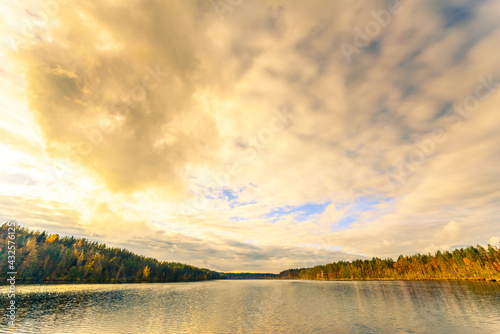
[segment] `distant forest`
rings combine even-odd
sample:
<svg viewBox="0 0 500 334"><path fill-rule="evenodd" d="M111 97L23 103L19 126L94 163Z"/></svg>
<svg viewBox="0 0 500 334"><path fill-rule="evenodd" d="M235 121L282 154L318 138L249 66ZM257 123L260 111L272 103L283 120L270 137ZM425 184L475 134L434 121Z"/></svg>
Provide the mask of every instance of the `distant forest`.
<svg viewBox="0 0 500 334"><path fill-rule="evenodd" d="M137 255L125 249L113 248L81 238L67 237L60 237L56 234L49 235L45 232L34 232L22 227L16 226L16 240L15 265L17 273L16 277L19 283L92 282L108 283L129 282L178 282L206 280L223 278L224 274L179 263L159 261L152 258ZM6 222L0 228L0 269L1 281L5 283L5 274L8 270L8 244L7 240L8 232L8 226Z"/></svg>
<svg viewBox="0 0 500 334"><path fill-rule="evenodd" d="M443 252L439 251L434 255L423 255L401 256L396 260L374 258L370 260L340 261L308 268L286 270L277 275L256 273L223 273L174 262L159 261L152 258L137 255L125 249L113 248L83 238L61 237L55 233L51 235L44 232L32 231L16 225L16 252L15 267L17 272L16 279L18 283L56 283L63 282L106 283L159 282L181 282L217 279L302 279L325 280L360 280L381 279L404 280L441 279L468 279L500 281L500 251L498 247L489 245L485 248L479 245ZM0 282L5 283L8 266L8 224L4 223L0 229Z"/></svg>
<svg viewBox="0 0 500 334"><path fill-rule="evenodd" d="M290 269L279 273L279 278L298 279L329 280L359 280L382 279L405 280L448 279L464 279L500 281L500 251L498 247L490 245L485 248L479 245L475 247L471 246L466 248L456 249L452 252L446 251L438 251L433 255L426 255L418 254L410 256L401 256L395 261L391 258L382 260L376 257L370 260L341 261L323 265L319 265L312 268Z"/></svg>
<svg viewBox="0 0 500 334"><path fill-rule="evenodd" d="M273 279L278 277L278 275L269 273L220 273L224 276L221 278L228 279Z"/></svg>

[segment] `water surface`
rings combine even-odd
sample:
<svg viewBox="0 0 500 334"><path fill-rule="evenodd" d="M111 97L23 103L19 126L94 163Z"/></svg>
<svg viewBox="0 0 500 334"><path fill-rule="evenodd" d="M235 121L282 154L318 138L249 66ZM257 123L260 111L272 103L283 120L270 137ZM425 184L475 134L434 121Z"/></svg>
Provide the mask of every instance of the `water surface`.
<svg viewBox="0 0 500 334"><path fill-rule="evenodd" d="M191 283L66 285L34 285L17 287L17 328L15 333L142 333L468 333L500 333L500 284L484 282L459 282L347 281L242 280L221 280ZM5 316L7 287L1 287L0 294L3 315L0 324L0 333L9 333Z"/></svg>

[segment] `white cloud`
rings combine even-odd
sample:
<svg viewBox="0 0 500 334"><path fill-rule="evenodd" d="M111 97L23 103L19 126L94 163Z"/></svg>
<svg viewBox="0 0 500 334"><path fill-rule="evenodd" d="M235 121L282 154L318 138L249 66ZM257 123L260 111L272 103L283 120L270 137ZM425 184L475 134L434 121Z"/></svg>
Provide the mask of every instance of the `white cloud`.
<svg viewBox="0 0 500 334"><path fill-rule="evenodd" d="M1 49L8 78L2 98L2 156L10 158L2 163L0 172L26 175L46 187L42 195L19 185L12 195L30 199L8 214L29 226L53 226L52 232L70 225L103 240L126 244L135 250L161 257L233 270L274 271L308 262L315 253L326 262L359 254L384 257L440 249L459 245L483 243L500 233L498 225L500 138L498 131L500 90L490 87L488 96L461 114L453 111L453 104L471 102L483 77L500 81L500 67L495 46L500 42L499 2L485 1L468 8L473 11L466 23L447 26L442 9L455 3L404 3L400 13L348 64L339 46L354 39L357 28L374 19L370 11L385 9L385 1L337 3L326 1L299 2L275 1L245 2L224 15L223 22L212 8L178 0L166 5L137 1L133 7L107 3L62 5L50 25L36 28L39 37L22 44L11 68L8 48ZM398 172L401 159L416 159L423 153L418 143L429 139L437 128L445 135L419 163L414 163L411 174L392 184L386 174ZM266 215L281 207L331 202L323 214L304 221L291 212L272 222ZM90 140L90 152L74 166L64 161L67 146L74 146ZM155 76L150 71L168 72L154 90L145 92L145 82ZM39 211L40 203L48 203L46 222L27 213ZM5 18L2 23L14 37L20 25ZM277 112L288 110L290 116L277 131ZM127 106L121 94L139 97L135 106ZM50 212L61 212L61 223L50 225ZM231 190L237 198L230 202L222 190ZM2 184L0 190L7 197L10 185ZM138 240L153 239L145 249ZM346 215L355 220L348 226Z"/></svg>

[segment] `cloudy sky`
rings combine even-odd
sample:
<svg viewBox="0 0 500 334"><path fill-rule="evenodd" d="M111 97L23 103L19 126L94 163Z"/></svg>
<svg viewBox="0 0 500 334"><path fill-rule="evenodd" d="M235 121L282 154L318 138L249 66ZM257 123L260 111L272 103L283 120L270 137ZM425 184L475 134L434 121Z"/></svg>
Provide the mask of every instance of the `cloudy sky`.
<svg viewBox="0 0 500 334"><path fill-rule="evenodd" d="M0 58L0 220L15 220L27 228L84 237L164 260L181 262L223 271L279 272L284 269L364 257L393 257L500 241L500 84L500 20L500 0L400 1L289 1L267 0L91 1L49 0L0 3L2 38Z"/></svg>

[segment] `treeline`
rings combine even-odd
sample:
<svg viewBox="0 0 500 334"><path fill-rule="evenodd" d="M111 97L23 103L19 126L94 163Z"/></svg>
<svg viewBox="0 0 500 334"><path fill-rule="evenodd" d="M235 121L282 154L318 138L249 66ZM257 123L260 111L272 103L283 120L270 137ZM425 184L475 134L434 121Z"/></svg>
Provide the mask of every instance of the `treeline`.
<svg viewBox="0 0 500 334"><path fill-rule="evenodd" d="M221 273L221 278L224 279L273 279L278 277L278 275L269 273Z"/></svg>
<svg viewBox="0 0 500 334"><path fill-rule="evenodd" d="M110 248L105 245L82 238L66 237L60 237L56 234L49 235L45 232L34 232L16 225L16 233L15 268L17 272L16 278L19 283L27 282L36 283L67 282L96 282L105 283L120 282L166 282L195 281L221 278L221 274L217 272L179 263L159 261L152 258L137 255L125 249ZM9 270L8 254L8 222L0 226L0 276L1 282L5 283L6 274Z"/></svg>
<svg viewBox="0 0 500 334"><path fill-rule="evenodd" d="M20 283L92 282L99 283L150 282L175 282L217 279L270 279L277 278L333 280L405 279L409 280L432 279L461 279L500 280L500 251L498 247L489 245L485 248L479 245L448 251L425 255L400 256L397 260L373 258L369 260L341 261L309 268L293 269L286 270L277 275L258 273L223 273L179 263L161 261L151 258L137 255L125 249L113 248L82 238L60 237L56 234L49 235L45 232L32 231L16 225L15 240L16 245L14 266L17 273L16 280ZM0 280L4 284L9 268L9 242L9 226L7 222L0 227Z"/></svg>
<svg viewBox="0 0 500 334"><path fill-rule="evenodd" d="M456 249L452 252L447 251L443 252L439 251L432 255L426 255L418 254L410 256L400 256L397 260L373 258L369 260L341 261L309 268L297 269L290 269L279 273L279 278L311 279L320 280L344 280L395 279L411 280L434 279L468 279L500 281L500 251L498 247L490 245L485 248L479 245L475 247L471 246L466 248Z"/></svg>

